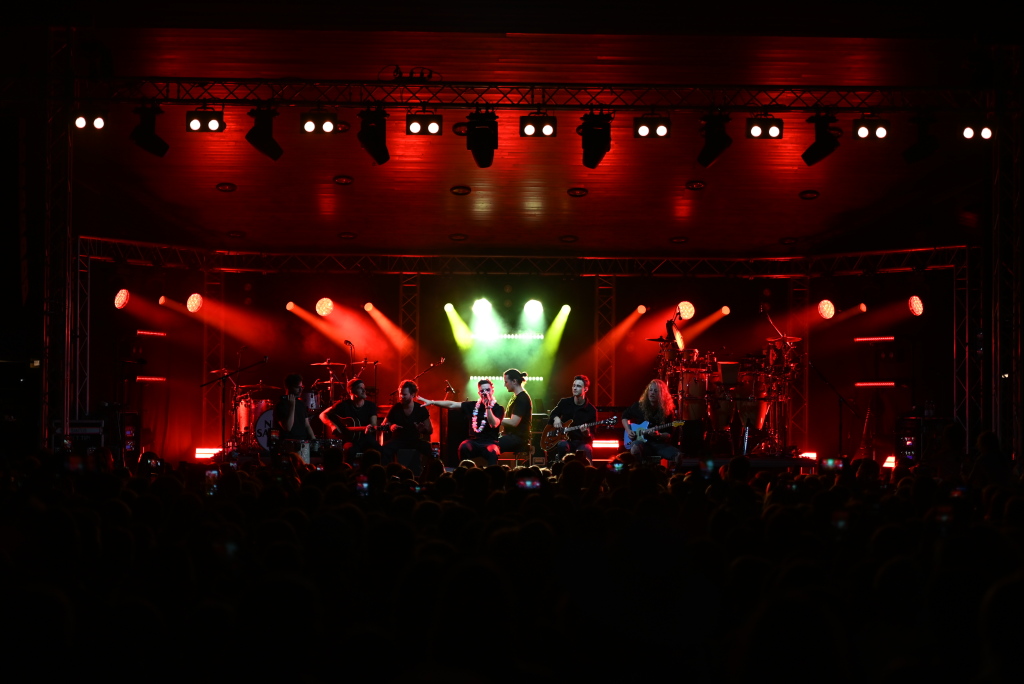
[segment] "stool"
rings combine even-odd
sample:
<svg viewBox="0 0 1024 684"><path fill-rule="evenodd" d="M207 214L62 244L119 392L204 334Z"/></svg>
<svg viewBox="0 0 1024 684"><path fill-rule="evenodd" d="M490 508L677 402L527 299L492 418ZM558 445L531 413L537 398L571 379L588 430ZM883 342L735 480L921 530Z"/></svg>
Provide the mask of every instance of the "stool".
<svg viewBox="0 0 1024 684"><path fill-rule="evenodd" d="M511 452L502 452L499 456L499 463L502 461L512 461L512 468L518 467L521 460L523 466L527 466L531 465L531 459L535 450L532 444L527 451ZM542 462L537 465L543 465L545 461L542 455L539 460Z"/></svg>

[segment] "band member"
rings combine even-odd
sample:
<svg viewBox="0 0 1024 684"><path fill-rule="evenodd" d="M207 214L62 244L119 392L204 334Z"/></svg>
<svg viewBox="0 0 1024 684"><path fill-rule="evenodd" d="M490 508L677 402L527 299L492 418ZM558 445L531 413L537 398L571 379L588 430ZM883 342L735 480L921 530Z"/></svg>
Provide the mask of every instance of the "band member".
<svg viewBox="0 0 1024 684"><path fill-rule="evenodd" d="M459 409L465 415L470 417L470 428L469 437L458 446L459 461L481 457L486 458L489 465L496 465L500 452L498 445L501 420L504 415L504 410L493 397L493 385L489 379L480 379L478 383L479 400L475 402L459 402L443 400L439 401L423 400L424 406L438 406L450 409Z"/></svg>
<svg viewBox="0 0 1024 684"><path fill-rule="evenodd" d="M300 398L304 387L302 375L297 374L289 374L284 381L288 394L280 399L275 405L273 416L279 432L279 439L309 440L315 439L313 431L309 421L306 402Z"/></svg>
<svg viewBox="0 0 1024 684"><path fill-rule="evenodd" d="M350 398L338 401L320 413L320 419L325 426L325 437L340 439L345 442L345 452L350 455L377 448L375 430L378 422L377 405L366 398L365 384L361 379L357 378L351 380L348 387Z"/></svg>
<svg viewBox="0 0 1024 684"><path fill-rule="evenodd" d="M424 437L433 433L429 414L426 408L415 401L418 393L418 386L411 380L405 380L399 385L400 401L392 406L386 417L383 426L392 434L392 439L383 446L382 459L385 464L394 462L400 450L415 450L417 455L410 459L403 457L402 464L407 466L417 475L421 474L423 461L431 456L429 441L425 441Z"/></svg>
<svg viewBox="0 0 1024 684"><path fill-rule="evenodd" d="M523 386L527 381L527 373L514 369L508 369L503 375L505 389L514 395L505 409L505 416L501 420L501 436L498 441L498 445L501 452L524 452L529 450L530 440L530 431L532 416L532 399Z"/></svg>
<svg viewBox="0 0 1024 684"><path fill-rule="evenodd" d="M597 410L586 398L590 383L589 378L584 375L578 375L573 378L572 389L572 396L560 399L549 415L548 423L557 428L562 427L564 422L571 421L575 425L597 422ZM592 458L592 436L587 428L569 433L569 439L560 441L551 452L552 461L559 461L569 452L574 452L585 455L589 462Z"/></svg>
<svg viewBox="0 0 1024 684"><path fill-rule="evenodd" d="M639 434L631 428L630 424L640 424L647 422L650 427L673 422L675 418L675 407L673 399L665 382L659 379L654 379L649 384L637 402L624 412L622 420L626 433L631 440L636 440ZM679 453L673 443L671 429L663 431L647 431L642 436L643 441L634 441L630 448L631 454L643 463L656 463L660 458L673 462L677 459Z"/></svg>

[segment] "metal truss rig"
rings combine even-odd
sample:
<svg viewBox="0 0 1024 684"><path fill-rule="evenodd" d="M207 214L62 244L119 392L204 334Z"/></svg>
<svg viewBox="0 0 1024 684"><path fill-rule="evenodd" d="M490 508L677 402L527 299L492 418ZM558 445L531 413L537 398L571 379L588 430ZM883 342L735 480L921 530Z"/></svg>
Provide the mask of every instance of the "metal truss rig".
<svg viewBox="0 0 1024 684"><path fill-rule="evenodd" d="M83 236L80 241L82 256L95 260L150 267L234 273L284 273L486 275L530 275L572 277L689 277L790 278L895 273L950 268L966 261L968 248L963 245L824 256L743 258L579 257L453 256L404 256L341 254L273 254L209 250Z"/></svg>
<svg viewBox="0 0 1024 684"><path fill-rule="evenodd" d="M395 81L337 81L175 78L148 77L144 78L100 80L77 79L76 84L80 99L95 105L116 103L249 106L253 105L362 107L377 105L386 107L475 108L546 110L649 110L705 112L716 109L757 112L811 111L853 112L926 111L988 111L988 91L964 89L854 86L610 84L533 84L468 82L454 83L409 80Z"/></svg>

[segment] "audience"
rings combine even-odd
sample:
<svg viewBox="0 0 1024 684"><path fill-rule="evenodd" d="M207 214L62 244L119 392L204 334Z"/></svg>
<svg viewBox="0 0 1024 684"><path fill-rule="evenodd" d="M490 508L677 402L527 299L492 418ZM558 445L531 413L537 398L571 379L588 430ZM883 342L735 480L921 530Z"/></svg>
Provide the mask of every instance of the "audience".
<svg viewBox="0 0 1024 684"><path fill-rule="evenodd" d="M551 468L459 465L450 472L428 465L417 479L409 469L369 454L355 467L328 451L320 468L305 465L293 455L267 467L183 463L173 469L151 452L132 474L105 449L81 459L45 453L6 457L0 465L0 573L6 586L4 656L28 679L52 679L94 671L115 680L270 679L329 681L366 673L382 681L622 680L849 682L931 677L943 680L1001 682L1013 680L1024 588L1024 488L991 434L979 437L974 459L950 449L888 469L863 459L832 472L813 474L757 469L757 462L740 456L716 471L638 467L627 452L598 468L571 455Z"/></svg>

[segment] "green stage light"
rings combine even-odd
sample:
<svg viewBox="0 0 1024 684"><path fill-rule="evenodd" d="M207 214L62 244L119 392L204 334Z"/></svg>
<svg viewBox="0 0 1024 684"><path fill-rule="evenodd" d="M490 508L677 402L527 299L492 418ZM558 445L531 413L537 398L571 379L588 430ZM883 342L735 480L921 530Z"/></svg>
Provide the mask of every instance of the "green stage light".
<svg viewBox="0 0 1024 684"><path fill-rule="evenodd" d="M532 298L524 305L524 313L530 317L538 317L542 315L544 310L541 302Z"/></svg>
<svg viewBox="0 0 1024 684"><path fill-rule="evenodd" d="M473 335L469 328L459 315L451 303L447 303L444 307L447 316L452 329L453 336L460 350L464 351L470 349L473 345Z"/></svg>
<svg viewBox="0 0 1024 684"><path fill-rule="evenodd" d="M486 299L481 298L475 301L472 308L474 314L481 315L492 311L492 304Z"/></svg>

